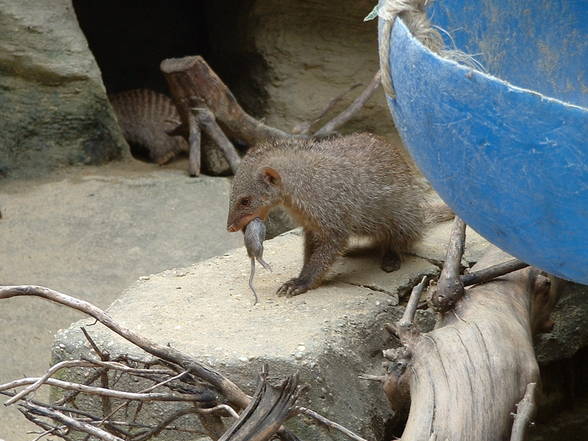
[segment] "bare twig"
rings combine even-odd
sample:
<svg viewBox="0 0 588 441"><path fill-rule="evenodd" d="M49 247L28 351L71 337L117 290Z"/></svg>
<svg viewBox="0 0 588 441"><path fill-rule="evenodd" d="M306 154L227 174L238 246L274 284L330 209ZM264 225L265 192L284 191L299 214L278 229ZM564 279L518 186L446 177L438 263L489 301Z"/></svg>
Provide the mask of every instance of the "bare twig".
<svg viewBox="0 0 588 441"><path fill-rule="evenodd" d="M361 437L348 429L339 424L334 422L319 414L311 410L304 407L296 407L295 410L299 413L306 415L318 421L326 426L337 430L344 434L348 437L357 441L367 441L366 439Z"/></svg>
<svg viewBox="0 0 588 441"><path fill-rule="evenodd" d="M188 371L185 371L175 376L170 378L163 381L141 391L140 393L144 394L149 392L165 384L180 378L185 375ZM117 412L121 409L129 405L130 401L126 401L113 410L112 410L107 413L103 413L104 417L101 421L99 425L103 424L109 419Z"/></svg>
<svg viewBox="0 0 588 441"><path fill-rule="evenodd" d="M205 414L214 413L212 414L217 414L221 416L226 416L225 413L229 416L235 418L239 418L239 414L232 408L227 405L222 404L209 408L198 408L198 413Z"/></svg>
<svg viewBox="0 0 588 441"><path fill-rule="evenodd" d="M8 406L21 399L32 392L36 390L50 377L55 373L60 370L65 368L78 367L91 367L92 365L86 361L76 360L70 361L65 361L58 363L53 366L47 371L45 375L39 378L33 383L29 386L5 402L4 405ZM6 387L6 385L0 385L0 391L10 389L10 387ZM9 385L14 383L8 383Z"/></svg>
<svg viewBox="0 0 588 441"><path fill-rule="evenodd" d="M36 414L48 417L56 421L58 421L73 429L84 432L104 441L123 441L123 439L113 435L88 423L82 422L66 415L58 411L52 409L27 402L24 402L19 404L19 405Z"/></svg>
<svg viewBox="0 0 588 441"><path fill-rule="evenodd" d="M310 121L303 122L295 126L292 130L292 134L304 135L308 135L312 126L319 122L326 114L332 110L339 101L348 93L361 85L361 83L356 83L350 87L340 94L330 100L327 105L319 115Z"/></svg>
<svg viewBox="0 0 588 441"><path fill-rule="evenodd" d="M382 375L375 375L365 374L361 374L357 377L360 379L368 381L374 381L382 383L385 381L386 377Z"/></svg>
<svg viewBox="0 0 588 441"><path fill-rule="evenodd" d="M177 374L175 371L159 369L135 368L130 367L116 361L111 361L105 362L96 360L83 356L82 355L81 360L89 363L93 366L106 368L107 369L119 370L128 374L136 375L147 374L160 375L164 375L173 376Z"/></svg>
<svg viewBox="0 0 588 441"><path fill-rule="evenodd" d="M32 399L27 399L26 402L38 405L43 407L47 407L64 413L70 414L74 414L86 417L92 420L98 420L98 418L90 413L90 412L71 407L69 407L53 404L49 404L45 403ZM2 391L0 394L13 397L16 394L6 391Z"/></svg>
<svg viewBox="0 0 588 441"><path fill-rule="evenodd" d="M380 71L377 71L373 78L364 91L351 103L349 107L340 114L328 122L320 129L313 134L314 137L322 137L330 135L334 132L341 126L351 119L364 105L379 87L381 83Z"/></svg>
<svg viewBox="0 0 588 441"><path fill-rule="evenodd" d="M434 309L441 312L445 312L451 309L454 304L464 295L464 287L460 277L461 261L463 255L465 243L465 235L466 225L461 218L456 216L453 225L444 265L437 284L431 297L431 302Z"/></svg>
<svg viewBox="0 0 588 441"><path fill-rule="evenodd" d="M193 113L189 113L187 117L188 121L188 127L189 133L188 137L189 145L189 172L190 176L200 176L201 160L201 129L197 117Z"/></svg>
<svg viewBox="0 0 588 441"><path fill-rule="evenodd" d="M160 66L168 84L170 92L182 119L183 124L187 126L188 104L192 104L196 100L211 110L230 139L237 140L244 144L251 146L261 139L274 138L289 138L293 136L275 128L268 126L246 113L241 107L234 96L228 88L201 56L191 56L189 57L163 60Z"/></svg>
<svg viewBox="0 0 588 441"><path fill-rule="evenodd" d="M50 377L60 370L65 368L82 367L92 367L99 366L111 369L120 370L129 373L155 373L173 375L173 372L168 371L130 368L119 363L113 362L103 362L95 360L85 359L81 360L70 360L61 362L56 364L49 369L44 376L41 377L35 382L4 403L5 407L12 404L38 389ZM4 385L0 385L0 390L4 390L9 389ZM107 387L102 386L104 390L109 389L108 384ZM94 379L95 381L98 377L98 374ZM184 374L182 374L176 377L179 377ZM82 390L78 390L80 393Z"/></svg>
<svg viewBox="0 0 588 441"><path fill-rule="evenodd" d="M511 272L519 270L529 266L529 265L515 258L505 262L471 273L462 275L461 280L464 287L476 284L487 282L495 278L502 276Z"/></svg>
<svg viewBox="0 0 588 441"><path fill-rule="evenodd" d="M51 431L57 436L58 436L66 441L71 441L71 439L66 436L66 430L60 429L60 426L54 426L34 416L24 409L18 409L25 418L29 421L46 431Z"/></svg>
<svg viewBox="0 0 588 441"><path fill-rule="evenodd" d="M407 305L401 318L394 324L388 324L385 326L388 332L398 337L403 345L409 345L415 342L421 334L414 325L414 318L419 304L420 298L427 281L427 276L425 275L417 285L413 287ZM397 357L391 353L390 353L392 357Z"/></svg>
<svg viewBox="0 0 588 441"><path fill-rule="evenodd" d="M101 350L98 346L94 341L88 332L84 327L80 328L86 339L94 351L99 357L102 361L109 361L110 359L110 354L106 351Z"/></svg>
<svg viewBox="0 0 588 441"><path fill-rule="evenodd" d="M82 332L94 351L104 363L110 361L110 354L106 351L101 350L84 327L81 327ZM112 405L109 396L101 396L102 412L103 416L109 414L112 410ZM105 389L110 389L109 379L109 375L107 370L102 370L100 378L101 387ZM123 435L116 427L108 426L108 428L116 435Z"/></svg>
<svg viewBox="0 0 588 441"><path fill-rule="evenodd" d="M134 437L133 441L145 441L160 434L163 431L173 422L179 418L186 415L193 414L197 413L199 409L194 407L190 407L177 411L169 416L155 427L151 429L138 434ZM206 434L203 431L202 434Z"/></svg>
<svg viewBox="0 0 588 441"><path fill-rule="evenodd" d="M93 424L100 424L100 418L93 415L89 412L74 408L55 405L51 405L34 400L27 400L27 403L30 403L68 414L79 415L75 419ZM119 426L126 426L134 428L145 429L149 431L154 428L146 424L124 421L117 421L109 420L108 424ZM18 409L25 417L44 429L48 430L54 427L42 420L32 421L36 419L27 409ZM161 427L161 431L166 430L175 431L198 434L205 434L204 432L190 429L169 426L173 420L169 421ZM191 406L187 408L192 413L199 413L210 410ZM228 412L224 405L220 405L210 409L219 412ZM16 394L9 392L0 392L1 395L13 396ZM66 439L68 438L60 434L62 438Z"/></svg>
<svg viewBox="0 0 588 441"><path fill-rule="evenodd" d="M182 366L193 374L208 382L218 389L234 406L240 409L246 407L249 401L249 397L231 381L222 375L185 354L172 348L154 343L117 323L107 314L102 310L87 302L44 287L25 285L23 286L6 286L0 287L0 299L4 299L19 296L38 296L57 303L65 305L85 313L96 319L116 333L147 352L162 359Z"/></svg>
<svg viewBox="0 0 588 441"><path fill-rule="evenodd" d="M31 441L38 441L44 437L55 433L55 432L59 432L66 426L59 426L51 428L50 428L42 432L36 437ZM59 434L58 433L55 435L59 436Z"/></svg>
<svg viewBox="0 0 588 441"><path fill-rule="evenodd" d="M414 321L414 319L421 295L427 280L426 274L422 279L411 291L410 297L402 317L397 324L400 327L404 327L412 325Z"/></svg>
<svg viewBox="0 0 588 441"><path fill-rule="evenodd" d="M217 145L223 153L230 166L233 173L235 173L241 161L239 156L235 148L218 124L213 113L207 107L195 107L190 109L195 116L201 127L205 132Z"/></svg>
<svg viewBox="0 0 588 441"><path fill-rule="evenodd" d="M120 391L98 387L94 387L50 378L43 380L43 384L57 387L68 390L75 390L92 395L107 396L120 399L143 401L185 401L194 402L201 401L201 397L194 395L184 395L160 393L139 393ZM11 389L22 386L36 383L41 378L25 378L10 382L0 386L0 391Z"/></svg>
<svg viewBox="0 0 588 441"><path fill-rule="evenodd" d="M536 387L536 383L529 383L526 388L525 394L521 401L517 405L517 412L514 419L510 441L524 441L526 438L527 427L534 415L536 410L536 402L535 397Z"/></svg>

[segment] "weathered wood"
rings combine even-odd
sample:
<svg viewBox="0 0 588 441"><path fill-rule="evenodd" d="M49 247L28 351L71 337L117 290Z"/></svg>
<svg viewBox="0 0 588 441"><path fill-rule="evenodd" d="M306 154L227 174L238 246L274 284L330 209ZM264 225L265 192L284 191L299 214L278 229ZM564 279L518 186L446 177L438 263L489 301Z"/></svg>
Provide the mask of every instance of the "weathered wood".
<svg viewBox="0 0 588 441"><path fill-rule="evenodd" d="M233 173L235 173L241 161L239 156L234 146L224 133L216 121L215 116L207 107L195 107L190 110L195 114L200 126L206 133L217 145L223 153L229 164Z"/></svg>
<svg viewBox="0 0 588 441"><path fill-rule="evenodd" d="M162 60L160 67L167 81L171 93L180 113L183 122L187 125L189 108L204 105L212 111L220 125L230 139L246 145L253 145L257 141L261 139L292 136L280 130L269 126L257 120L243 110L230 90L200 56L191 56L187 57Z"/></svg>
<svg viewBox="0 0 588 441"><path fill-rule="evenodd" d="M272 438L280 429L282 425L289 417L293 415L294 405L300 393L297 376L288 377L280 387L272 387L267 380L267 367L265 367L260 376L259 382L255 393L246 409L242 413L239 418L218 441L266 441Z"/></svg>
<svg viewBox="0 0 588 441"><path fill-rule="evenodd" d="M483 283L493 279L529 266L528 264L517 259L512 259L510 260L479 271L469 273L461 276L461 281L464 286L470 286L476 284Z"/></svg>
<svg viewBox="0 0 588 441"><path fill-rule="evenodd" d="M459 441L494 441L508 439L512 428L512 412L523 395L528 384L539 381L539 371L532 343L533 315L551 304L546 298L541 305L537 305L536 294L542 299L549 288L545 277L531 267L507 274L498 280L466 289L465 294L455 305L453 309L440 317L435 330L422 334L408 345L389 354L389 358L408 361L402 380L408 382L410 393L410 411L401 441L427 441L431 439ZM504 252L494 248L473 268L479 270L510 259ZM401 380L396 372L395 383ZM389 397L390 402L398 401L393 397ZM398 393L396 387L391 393Z"/></svg>
<svg viewBox="0 0 588 441"><path fill-rule="evenodd" d="M535 393L537 384L535 383L528 384L524 395L522 399L517 405L517 412L514 419L510 441L525 441L527 432L527 428L536 411L536 406Z"/></svg>
<svg viewBox="0 0 588 441"><path fill-rule="evenodd" d="M199 123L196 116L190 112L187 117L188 118L189 144L189 176L200 176L201 162L201 131Z"/></svg>
<svg viewBox="0 0 588 441"><path fill-rule="evenodd" d="M445 262L437 284L433 289L431 300L433 308L440 312L444 312L450 309L464 294L464 286L460 277L461 267L461 260L464 252L466 229L466 225L463 220L456 216L453 225L447 251Z"/></svg>

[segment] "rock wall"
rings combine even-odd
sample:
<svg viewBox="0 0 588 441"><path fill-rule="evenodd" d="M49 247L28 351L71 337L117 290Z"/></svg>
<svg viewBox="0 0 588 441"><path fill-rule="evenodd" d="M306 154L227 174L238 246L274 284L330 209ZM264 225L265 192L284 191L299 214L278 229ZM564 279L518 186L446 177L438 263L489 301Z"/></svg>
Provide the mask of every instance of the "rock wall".
<svg viewBox="0 0 588 441"><path fill-rule="evenodd" d="M258 50L268 65L269 81L266 87L269 96L266 112L268 122L287 129L299 122L311 119L318 114L332 98L356 83L368 83L378 69L377 36L376 22L364 22L363 18L370 12L374 2L369 0L334 2L322 2L309 0L293 2L284 2L277 0L258 0L252 10L252 20L255 24L254 37ZM368 130L385 135L392 133L393 127L381 89L353 122L345 127L343 131ZM358 88L349 94L338 109L349 104L362 88Z"/></svg>
<svg viewBox="0 0 588 441"><path fill-rule="evenodd" d="M357 83L367 84L378 68L376 22L362 22L373 6L372 0L318 2L311 0L284 3L277 0L210 0L201 3L198 16L187 4L177 3L173 11L179 18L175 28L197 25L199 38L189 38L164 23L152 29L157 38L160 57L184 55L176 53L179 39L184 51L202 54L226 81L246 108L272 125L289 131L299 122L314 119L333 97ZM79 25L71 0L0 0L0 105L0 172L15 174L39 174L60 165L79 163L97 164L119 157L129 149L122 138L106 96L100 70ZM343 132L368 130L385 135L396 135L380 90L355 119L344 127ZM106 88L114 87L109 78L119 78L111 71L121 65L118 40L85 28L92 47L101 49L98 59L106 73ZM114 33L123 26L131 35L149 25L145 15L139 15L134 21L114 13L112 2L104 2L102 15L112 12L108 25ZM148 57L143 44L137 43L137 47L125 47L124 53ZM362 90L357 87L329 116L341 110ZM157 4L146 2L142 10L151 11ZM145 75L135 71L137 88ZM158 76L157 67L151 62L152 75ZM100 17L89 17L94 25Z"/></svg>
<svg viewBox="0 0 588 441"><path fill-rule="evenodd" d="M266 123L290 131L298 122L311 120L319 114L331 99L358 82L367 85L378 69L377 36L377 25L375 21L367 22L362 21L376 3L371 0L357 0L329 1L303 0L292 2L273 0L256 0L240 1L229 0L207 4L211 41L214 42L211 54L212 60L247 109L257 115L264 116ZM359 115L343 128L344 133L360 130L368 130L386 136L396 136L381 89L366 105ZM348 105L362 89L358 88L348 94L331 116Z"/></svg>
<svg viewBox="0 0 588 441"><path fill-rule="evenodd" d="M97 164L119 157L127 148L106 97L99 69L87 45L86 40L78 25L70 0L0 0L0 120L0 171L4 174L40 174L60 165L78 163Z"/></svg>

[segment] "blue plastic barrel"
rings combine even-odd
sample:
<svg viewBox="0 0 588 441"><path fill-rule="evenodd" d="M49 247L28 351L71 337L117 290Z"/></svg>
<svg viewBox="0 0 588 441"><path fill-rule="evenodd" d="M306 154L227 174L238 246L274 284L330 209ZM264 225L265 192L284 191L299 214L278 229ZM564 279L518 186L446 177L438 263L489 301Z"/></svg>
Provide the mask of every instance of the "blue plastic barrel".
<svg viewBox="0 0 588 441"><path fill-rule="evenodd" d="M397 129L416 163L440 195L465 222L494 244L522 260L555 275L588 285L588 0L553 0L549 1L491 0L477 1L437 0L427 12L433 23L452 35L445 43L474 56L484 66L486 73L437 56L415 39L401 20L397 19L391 34L389 63L396 95L388 101Z"/></svg>

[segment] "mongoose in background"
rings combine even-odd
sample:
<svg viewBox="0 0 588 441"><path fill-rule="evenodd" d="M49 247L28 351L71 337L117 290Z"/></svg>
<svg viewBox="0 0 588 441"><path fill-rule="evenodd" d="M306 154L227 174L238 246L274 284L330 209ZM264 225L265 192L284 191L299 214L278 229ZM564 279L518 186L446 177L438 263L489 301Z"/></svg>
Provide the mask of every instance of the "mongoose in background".
<svg viewBox="0 0 588 441"><path fill-rule="evenodd" d="M124 137L129 143L137 145L147 150L150 160L160 165L169 161L180 152L189 150L188 142L182 136L171 134L181 123L180 116L172 100L167 96L148 89L134 89L108 96L115 112Z"/></svg>
<svg viewBox="0 0 588 441"><path fill-rule="evenodd" d="M389 272L400 268L400 253L407 250L419 238L427 223L447 219L453 216L447 206L428 216L431 208L427 202L425 192L398 149L383 138L366 133L322 140L275 140L266 142L252 148L244 158L233 180L227 227L229 231L240 231L257 216L265 221L271 208L282 204L304 229L304 263L299 276L284 283L278 290L279 295L295 296L320 285L322 278L352 237L370 237L382 245L382 269Z"/></svg>

